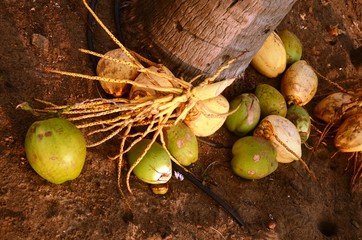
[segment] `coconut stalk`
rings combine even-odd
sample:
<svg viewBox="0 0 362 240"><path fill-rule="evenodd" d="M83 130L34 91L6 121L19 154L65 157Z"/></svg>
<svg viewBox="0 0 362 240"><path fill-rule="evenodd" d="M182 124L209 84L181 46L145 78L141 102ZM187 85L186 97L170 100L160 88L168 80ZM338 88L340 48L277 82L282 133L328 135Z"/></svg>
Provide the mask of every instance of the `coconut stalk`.
<svg viewBox="0 0 362 240"><path fill-rule="evenodd" d="M327 78L316 71L315 72L319 77L334 87L338 89L339 92L331 93L319 103L315 106L314 113L315 115L326 123L321 131L319 129L320 136L310 156L316 151L319 146L330 133L337 134L332 136L337 151L332 156L332 157L341 152L352 154L348 159L348 163L352 158L353 164L353 171L351 179L351 192L362 192L362 179L361 140L360 136L362 127L360 123L359 117L362 113L362 88L360 87L361 79L351 79L344 81L347 83L353 83L355 87L354 90L350 90L346 89L341 85ZM330 112L325 113L326 109ZM345 123L348 119L349 122Z"/></svg>
<svg viewBox="0 0 362 240"><path fill-rule="evenodd" d="M127 173L126 182L128 191L132 193L130 185L130 176L133 170L143 158L153 143L159 139L166 150L163 129L172 125L176 124L180 121L184 121L188 114L199 102L218 97L226 87L233 83L235 78L223 80L225 81L215 82L219 75L229 67L236 59L231 59L213 75L205 79L194 85L186 82L182 79L169 75L152 71L143 64L154 66L160 66L128 50L108 29L89 6L85 0L82 0L85 6L93 17L130 60L128 61L121 61L112 57L86 50L80 50L83 52L135 68L140 73L144 73L150 76L154 76L167 78L171 82L173 87L169 87L145 84L127 79L121 79L98 76L92 76L84 74L70 72L51 69L46 69L47 72L55 73L84 79L114 83L124 83L141 88L148 88L162 94L146 96L135 99L130 99L118 97L110 99L98 98L90 99L77 103L69 105L59 105L38 99L36 100L46 105L41 109L31 109L36 113L46 113L61 114L69 120L73 122L78 128L87 129L87 136L93 136L98 139L93 142L88 143L87 147L94 147L104 143L119 135L121 139L119 154L111 159L118 159L118 186L121 191L121 171L124 155L136 144L149 135L153 135L145 150L130 167ZM190 82L196 82L200 77L198 76L190 80ZM181 165L175 160L169 152L170 157L176 164ZM242 51L240 55L245 54Z"/></svg>
<svg viewBox="0 0 362 240"><path fill-rule="evenodd" d="M238 75L242 74L254 54L262 44L264 40L281 20L292 6L295 0L287 1L277 1L271 4L261 0L257 2L253 1L253 8L246 7L250 2L234 2L226 6L223 1L219 2L221 8L216 8L218 13L231 12L230 21L241 13L241 19L232 22L238 26L243 22L243 27L239 31L223 35L228 37L219 39L217 43L203 39L201 43L211 43L209 47L222 46L223 51L215 47L216 51L207 51L215 61L206 61L203 57L201 62L199 56L193 61L184 61L193 65L199 70L197 72L211 76L194 85L190 84L200 79L199 75L191 79L188 83L181 78L170 77L174 87L150 86L127 79L119 79L106 77L94 76L51 69L45 71L86 79L114 83L128 84L142 88L149 88L161 93L161 96L148 96L137 99L126 99L117 97L113 99L89 99L83 102L62 106L43 101L47 106L43 109L33 110L38 113L52 113L61 114L73 121L79 128L87 128L89 136L102 136L87 146L91 147L97 146L116 136L121 136L120 152L114 159L119 159L118 168L118 185L120 189L120 170L122 166L123 154L127 153L131 147L149 134L153 135L151 143L159 139L164 144L162 129L168 127L171 123L176 124L186 118L199 101L206 100L219 96L225 88L233 83ZM117 63L134 67L140 73L157 76L159 74L148 70L148 66L157 66L157 64L127 49L111 32L96 15L85 0L82 0L85 6L96 21L114 42L130 60ZM130 192L129 175L142 158L142 156L133 163L127 174L127 187ZM233 23L225 20L222 29L227 30L237 29L232 27ZM105 54L100 54L86 50L82 51L95 56L106 58ZM253 49L245 49L242 39L249 42ZM223 79L225 72L229 72L226 76L232 76L219 83L215 80ZM253 30L247 39L242 33L250 34L245 28ZM169 53L169 56L180 52L175 49ZM259 22L254 29L250 27L254 22ZM146 128L146 131L136 130L140 127ZM209 14L208 7L202 14ZM234 63L237 59L242 67ZM265 28L260 37L260 29ZM168 62L166 58L160 57L163 61ZM110 57L107 60L117 61ZM203 64L200 69L197 63ZM166 0L161 4L169 4ZM189 36L195 39L193 33ZM153 5L152 1L146 3ZM179 44L177 40L172 43ZM197 44L192 47L197 49ZM155 19L158 23L160 19ZM224 40L228 43L223 44ZM211 6L215 6L213 2Z"/></svg>

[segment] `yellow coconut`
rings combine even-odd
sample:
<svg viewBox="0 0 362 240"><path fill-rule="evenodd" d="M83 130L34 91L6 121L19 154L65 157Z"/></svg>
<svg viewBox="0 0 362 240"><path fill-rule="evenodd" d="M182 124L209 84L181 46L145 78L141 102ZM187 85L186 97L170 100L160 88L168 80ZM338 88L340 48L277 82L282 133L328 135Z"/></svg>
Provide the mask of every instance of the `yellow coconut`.
<svg viewBox="0 0 362 240"><path fill-rule="evenodd" d="M282 41L276 32L272 32L265 41L262 46L253 58L251 64L258 72L265 76L269 78L274 78L283 72L286 68L287 57L285 48Z"/></svg>
<svg viewBox="0 0 362 240"><path fill-rule="evenodd" d="M348 108L346 107L350 106L353 102L354 96L350 94L342 92L336 92L327 96L320 101L315 107L313 111L314 115L318 118L327 123L334 121L339 118L342 114L346 117L345 114L350 115L356 112L355 109L344 109L348 112L344 113L342 107Z"/></svg>
<svg viewBox="0 0 362 240"><path fill-rule="evenodd" d="M170 70L166 67L163 65L159 65L161 66L151 66L147 69L158 74L157 75L149 72L143 72L140 74L138 76L135 80L135 82L139 83L149 87L143 87L133 85L130 91L129 96L130 99L135 99L140 97L151 96L158 96L163 94L161 92L157 92L155 89L149 88L150 87L155 86L161 87L170 88L174 87L172 83L170 82L169 78L175 77L174 76Z"/></svg>
<svg viewBox="0 0 362 240"><path fill-rule="evenodd" d="M291 65L286 71L283 76L281 83L281 93L285 98L287 103L290 105L292 104L302 106L306 105L315 95L317 90L318 84L318 78L312 67L304 60L299 60Z"/></svg>
<svg viewBox="0 0 362 240"><path fill-rule="evenodd" d="M221 95L208 99L197 102L193 109L188 114L184 121L185 123L191 130L196 136L209 136L216 132L224 123L227 117L227 114L229 110L229 103L226 98Z"/></svg>
<svg viewBox="0 0 362 240"><path fill-rule="evenodd" d="M269 115L262 120L254 131L254 136L261 136L269 140L273 145L277 151L277 161L283 163L289 163L300 159L302 154L301 143L301 139L298 131L296 127L292 122L285 118L278 115Z"/></svg>
<svg viewBox="0 0 362 240"><path fill-rule="evenodd" d="M362 113L357 113L347 118L341 125L338 130L334 140L334 144L340 152L361 152L362 150Z"/></svg>
<svg viewBox="0 0 362 240"><path fill-rule="evenodd" d="M117 79L123 79L134 80L139 74L136 68L126 64L124 64L104 58L101 58L97 65L96 71L98 76L103 77ZM119 97L124 95L130 90L130 85L123 83L112 83L104 81L100 81L100 83L105 92L114 96ZM126 62L131 62L131 59L120 49L113 49L115 50L108 51L105 55L112 58L120 60Z"/></svg>

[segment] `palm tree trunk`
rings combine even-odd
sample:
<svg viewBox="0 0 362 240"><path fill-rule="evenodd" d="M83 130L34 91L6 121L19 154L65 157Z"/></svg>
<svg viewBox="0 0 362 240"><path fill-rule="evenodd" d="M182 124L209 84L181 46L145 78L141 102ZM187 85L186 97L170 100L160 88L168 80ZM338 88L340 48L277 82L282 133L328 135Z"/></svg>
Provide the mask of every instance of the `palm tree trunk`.
<svg viewBox="0 0 362 240"><path fill-rule="evenodd" d="M239 55L238 61L231 66L221 77L233 77L240 76L245 70L254 55L258 50L266 38L277 26L289 11L296 0L246 0L242 1L208 0L137 0L122 9L122 24L126 45L133 50L146 54L161 62L168 67L176 74L188 77L198 74L212 75L226 61Z"/></svg>

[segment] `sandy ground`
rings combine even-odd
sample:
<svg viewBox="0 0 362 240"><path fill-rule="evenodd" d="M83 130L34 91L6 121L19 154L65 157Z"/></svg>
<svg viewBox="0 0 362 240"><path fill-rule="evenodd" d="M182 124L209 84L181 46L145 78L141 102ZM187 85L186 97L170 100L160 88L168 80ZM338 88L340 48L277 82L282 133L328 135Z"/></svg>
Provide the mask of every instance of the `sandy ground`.
<svg viewBox="0 0 362 240"><path fill-rule="evenodd" d="M243 229L214 201L186 180L171 179L169 192L164 197L152 194L149 187L132 176L131 183L134 195L121 196L117 189L116 163L107 157L117 155L119 139L110 140L107 144L88 150L86 164L80 177L73 181L60 185L54 185L40 178L26 161L23 143L26 131L35 118L26 113L15 109L18 104L25 101L35 104L33 98L40 98L60 104L73 103L97 96L97 83L43 72L44 67L93 74L89 57L76 50L81 47L85 48L86 11L79 0L44 0L24 1L5 0L0 3L0 126L0 233L1 239L362 239L362 203L361 196L351 194L349 186L352 170L348 165L348 154L339 154L331 158L335 150L329 140L312 154L307 148L303 148L303 156L319 180L314 182L300 163L281 164L275 173L259 181L246 181L232 174L230 167L231 151L226 148L216 148L200 142L200 160L189 168L213 190L233 206L247 224ZM290 29L300 38L304 47L303 57L320 73L335 82L343 82L345 88L352 90L361 85L361 57L350 53L361 46L362 4L360 0L336 1L297 1L278 29ZM316 98L306 108L311 111L316 103L326 94L338 90L320 78L320 85ZM246 80L252 83L265 82L278 86L279 78L273 80L265 79L249 67L246 72ZM223 128L209 139L231 145L235 138ZM114 45L104 36L99 35L96 42L98 47L105 50ZM98 14L108 21L112 8L112 3L103 3L105 11ZM253 89L238 89L234 86L227 90L230 95ZM308 143L313 146L320 135L314 130ZM335 26L339 31L334 35L327 30Z"/></svg>

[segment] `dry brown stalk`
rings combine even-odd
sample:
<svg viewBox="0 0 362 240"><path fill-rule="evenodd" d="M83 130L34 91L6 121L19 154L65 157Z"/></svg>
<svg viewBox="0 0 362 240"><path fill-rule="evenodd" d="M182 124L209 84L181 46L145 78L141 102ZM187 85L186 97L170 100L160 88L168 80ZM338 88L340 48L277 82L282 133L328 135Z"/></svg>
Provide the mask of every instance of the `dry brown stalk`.
<svg viewBox="0 0 362 240"><path fill-rule="evenodd" d="M152 71L142 65L142 63L150 66L161 66L152 62L136 53L131 51L124 47L102 22L89 6L85 0L82 0L85 6L96 21L131 61L125 61L84 49L80 49L81 52L102 58L137 69L138 72L165 78L171 82L174 87L150 86L127 79L116 79L70 72L51 69L45 69L48 72L84 79L114 83L124 83L139 87L149 88L157 92L158 96L148 96L135 99L117 98L108 99L100 98L89 99L85 101L71 105L57 105L53 103L38 99L35 99L46 106L42 109L33 109L34 112L41 113L54 113L61 114L69 120L75 123L78 128L88 129L88 136L103 135L100 139L92 143L88 143L88 147L95 147L117 136L120 136L120 145L119 154L111 159L118 159L118 187L121 192L121 172L124 156L136 143L147 137L151 137L151 141L141 155L129 168L126 178L127 190L132 193L130 185L130 176L133 170L145 155L153 143L159 140L167 152L163 132L164 128L184 120L195 105L201 100L217 96L236 79L229 79L216 82L217 77L234 62L236 58L230 60L223 66L212 76L206 78L198 84L194 86L192 85L202 76L197 76L188 82L176 77ZM176 164L181 165L175 160L169 152L170 157Z"/></svg>
<svg viewBox="0 0 362 240"><path fill-rule="evenodd" d="M350 90L346 89L340 84L345 83L357 83L361 84L361 79L350 79L337 83L327 78L321 74L316 71L320 78L328 82L332 86L338 89L339 91L353 95L353 99L350 103L344 104L340 107L332 120L324 125L323 130L317 130L320 134L318 140L313 149L314 152L328 135L336 133L341 122L346 118L347 114L355 114L362 111L362 87L358 86L353 86L357 88ZM351 181L351 188L352 192L357 191L362 192L362 165L361 152L353 152L348 161L349 162L352 158L353 164L353 171ZM337 151L331 158L339 152Z"/></svg>

